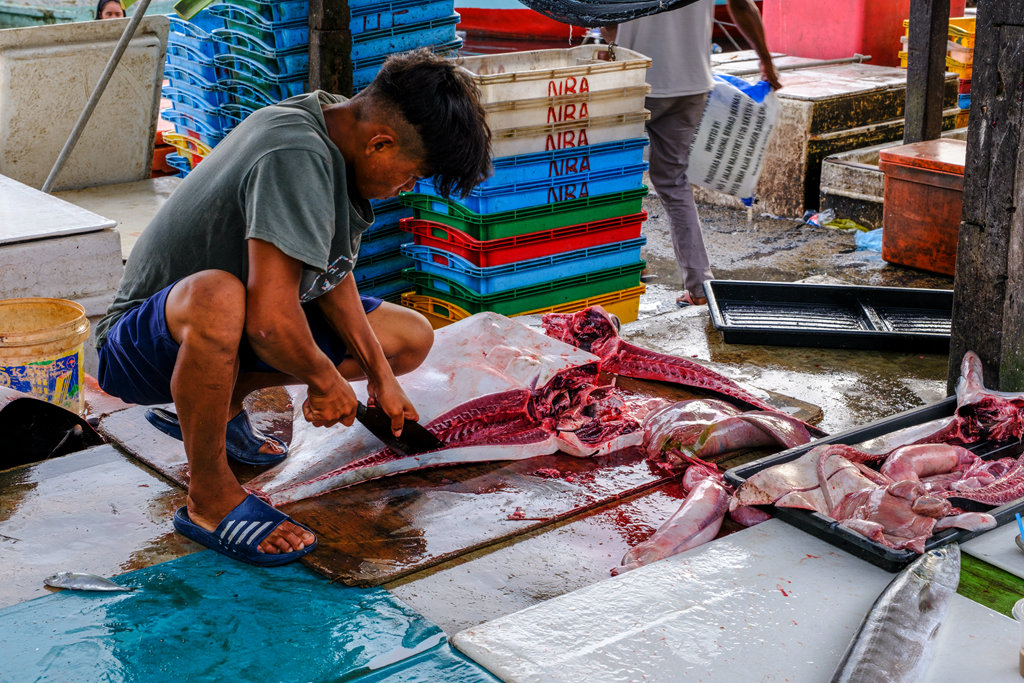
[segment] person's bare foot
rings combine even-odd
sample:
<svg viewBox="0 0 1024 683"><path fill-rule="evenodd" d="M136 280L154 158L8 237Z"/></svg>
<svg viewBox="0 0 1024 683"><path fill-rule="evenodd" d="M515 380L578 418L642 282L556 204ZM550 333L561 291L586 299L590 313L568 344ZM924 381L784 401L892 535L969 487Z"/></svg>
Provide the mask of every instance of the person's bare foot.
<svg viewBox="0 0 1024 683"><path fill-rule="evenodd" d="M287 519L271 532L257 547L260 552L268 554L279 554L300 550L311 544L316 540L314 535L308 531L299 527ZM241 489L237 496L226 497L227 502L221 510L221 505L215 506L216 509L200 511L190 495L187 500L187 508L189 517L193 523L208 531L213 532L218 526L221 520L231 512L248 495Z"/></svg>

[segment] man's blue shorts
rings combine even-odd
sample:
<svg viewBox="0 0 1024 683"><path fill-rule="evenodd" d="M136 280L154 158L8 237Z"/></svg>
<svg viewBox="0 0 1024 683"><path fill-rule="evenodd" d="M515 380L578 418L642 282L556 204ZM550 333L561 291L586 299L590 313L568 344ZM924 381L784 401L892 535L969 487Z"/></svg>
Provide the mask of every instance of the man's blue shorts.
<svg viewBox="0 0 1024 683"><path fill-rule="evenodd" d="M173 402L170 386L179 346L168 332L165 315L165 303L172 284L150 297L139 306L123 314L110 328L104 343L99 349L98 383L104 391L127 402L142 405L151 405ZM321 350L338 366L346 356L346 347L340 338L336 335L314 302L303 306L314 340ZM239 350L240 362L239 372L280 372L258 358L244 338ZM368 313L379 307L382 302L379 298L361 296L364 311Z"/></svg>

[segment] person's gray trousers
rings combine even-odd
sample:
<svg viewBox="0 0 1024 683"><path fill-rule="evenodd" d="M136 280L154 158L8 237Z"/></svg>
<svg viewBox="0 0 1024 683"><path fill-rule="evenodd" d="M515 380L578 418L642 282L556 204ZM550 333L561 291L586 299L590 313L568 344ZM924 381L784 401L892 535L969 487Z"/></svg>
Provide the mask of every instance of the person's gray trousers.
<svg viewBox="0 0 1024 683"><path fill-rule="evenodd" d="M687 175L690 145L704 109L707 93L674 97L648 97L644 105L652 113L646 129L650 138L650 179L669 218L674 252L683 275L683 285L694 297L704 297L702 283L713 277L701 230L698 212Z"/></svg>

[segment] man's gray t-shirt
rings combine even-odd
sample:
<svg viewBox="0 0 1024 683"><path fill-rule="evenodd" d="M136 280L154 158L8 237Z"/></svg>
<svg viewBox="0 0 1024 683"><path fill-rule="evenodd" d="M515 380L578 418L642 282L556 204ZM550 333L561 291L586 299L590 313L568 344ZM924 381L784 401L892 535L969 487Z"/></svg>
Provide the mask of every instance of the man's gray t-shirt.
<svg viewBox="0 0 1024 683"><path fill-rule="evenodd" d="M695 3L673 10L623 23L618 26L616 42L623 47L634 50L651 58L652 64L645 77L651 86L650 97L674 97L694 95L710 92L713 83L710 59L714 9L714 0L699 0Z"/></svg>
<svg viewBox="0 0 1024 683"><path fill-rule="evenodd" d="M334 288L353 268L362 232L374 221L369 202L350 194L345 162L338 147L329 139L321 105L343 102L346 98L319 91L297 96L253 113L223 140L202 163L196 166L160 209L133 248L113 304L97 327L97 345L101 346L111 325L122 315L158 291L198 271L217 269L232 273L245 283L248 275L247 238L265 240L304 264L299 297L304 303Z"/></svg>

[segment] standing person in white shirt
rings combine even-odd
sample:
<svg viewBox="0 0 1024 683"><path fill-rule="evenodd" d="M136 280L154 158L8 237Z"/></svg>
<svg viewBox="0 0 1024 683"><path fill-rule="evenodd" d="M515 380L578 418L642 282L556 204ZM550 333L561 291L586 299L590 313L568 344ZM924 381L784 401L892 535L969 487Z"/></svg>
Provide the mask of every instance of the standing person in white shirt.
<svg viewBox="0 0 1024 683"><path fill-rule="evenodd" d="M651 181L669 217L674 252L683 275L684 292L676 299L679 306L706 305L702 282L714 278L702 236L698 212L687 175L690 145L704 109L706 98L712 87L712 75L710 59L715 0L699 0L691 5L602 29L605 40L652 57L652 65L646 76L652 89L644 104L652 115L646 127L650 138L650 175ZM753 0L728 0L727 6L735 24L760 58L763 77L775 90L781 87L766 42L760 15Z"/></svg>

